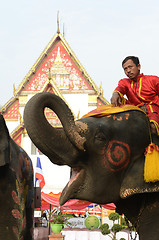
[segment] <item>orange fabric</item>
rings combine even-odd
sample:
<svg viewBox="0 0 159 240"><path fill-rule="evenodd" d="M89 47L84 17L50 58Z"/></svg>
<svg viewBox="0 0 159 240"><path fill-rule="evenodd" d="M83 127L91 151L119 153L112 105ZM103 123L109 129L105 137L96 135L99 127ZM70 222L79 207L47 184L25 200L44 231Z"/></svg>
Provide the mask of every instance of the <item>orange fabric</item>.
<svg viewBox="0 0 159 240"><path fill-rule="evenodd" d="M96 117L102 117L104 116L113 114L127 111L134 110L142 111L143 112L141 109L135 106L131 105L122 105L119 107L114 107L110 104L111 105L104 105L84 115L82 118L93 116Z"/></svg>

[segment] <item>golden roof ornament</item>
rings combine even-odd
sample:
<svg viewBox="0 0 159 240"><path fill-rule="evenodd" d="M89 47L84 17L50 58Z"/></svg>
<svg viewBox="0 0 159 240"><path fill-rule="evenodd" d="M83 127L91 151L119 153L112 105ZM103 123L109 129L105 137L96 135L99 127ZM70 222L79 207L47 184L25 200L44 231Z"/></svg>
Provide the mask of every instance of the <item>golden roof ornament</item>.
<svg viewBox="0 0 159 240"><path fill-rule="evenodd" d="M60 53L60 47L58 47L57 55L53 65L51 68L51 73L53 76L58 74L59 75L66 75L68 76L70 74L65 67L62 60Z"/></svg>
<svg viewBox="0 0 159 240"><path fill-rule="evenodd" d="M13 85L13 92L15 98L16 96L16 94L15 83Z"/></svg>
<svg viewBox="0 0 159 240"><path fill-rule="evenodd" d="M103 97L103 94L102 83L101 81L99 88L98 95L102 95Z"/></svg>
<svg viewBox="0 0 159 240"><path fill-rule="evenodd" d="M64 30L64 23L63 26L63 38L65 34L65 30L64 32L65 28Z"/></svg>
<svg viewBox="0 0 159 240"><path fill-rule="evenodd" d="M60 47L58 47L57 55L55 60L54 63L57 64L61 64L62 63L62 59L60 53Z"/></svg>
<svg viewBox="0 0 159 240"><path fill-rule="evenodd" d="M57 33L59 34L60 33L59 24L59 12L58 10L57 17Z"/></svg>
<svg viewBox="0 0 159 240"><path fill-rule="evenodd" d="M80 111L79 109L76 119L78 120L80 116Z"/></svg>

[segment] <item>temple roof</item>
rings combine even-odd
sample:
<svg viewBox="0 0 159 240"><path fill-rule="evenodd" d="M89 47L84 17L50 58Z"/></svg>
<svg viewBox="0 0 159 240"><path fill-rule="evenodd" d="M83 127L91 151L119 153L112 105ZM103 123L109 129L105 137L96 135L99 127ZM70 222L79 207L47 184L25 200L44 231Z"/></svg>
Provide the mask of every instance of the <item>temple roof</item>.
<svg viewBox="0 0 159 240"><path fill-rule="evenodd" d="M74 80L79 81L79 86L78 90L92 90L96 92L100 101L105 104L108 104L107 100L103 96L99 89L88 74L70 47L61 33L56 33L37 60L15 91L14 93L14 97L9 100L0 110L5 113L7 108L15 102L23 91L42 91L41 87L47 82L48 78L48 68L52 63L51 69L51 73L52 77L53 77L59 73L66 76L70 75L70 79L75 77L75 72L80 77ZM42 79L40 79L40 73L37 77L37 73L42 64L44 66L41 70L43 74ZM70 86L73 90L77 90L77 86ZM40 85L36 84L38 80L41 80ZM62 61L62 57L65 58L65 61ZM65 56L67 52L68 56L66 58ZM68 90L66 87L62 90ZM50 58L49 55L53 55ZM68 60L72 60L72 62ZM87 85L84 87L82 86Z"/></svg>
<svg viewBox="0 0 159 240"><path fill-rule="evenodd" d="M104 104L108 104L107 100L103 96L101 89L97 87L70 47L62 34L58 30L49 43L39 57L35 63L26 75L18 87L14 91L14 95L0 110L0 111L4 116L5 120L12 121L20 121L20 126L13 130L11 135L15 135L16 132L17 134L22 127L23 120L20 111L20 107L25 107L29 95L31 96L39 92L51 92L59 96L69 105L66 100L64 96L71 92L71 94L75 93L88 93L89 97L89 104L96 104L96 107L100 106ZM50 123L54 124L59 125L55 116L54 117L52 113L52 120L50 119ZM46 115L49 121L49 116L51 116L51 113L46 111Z"/></svg>

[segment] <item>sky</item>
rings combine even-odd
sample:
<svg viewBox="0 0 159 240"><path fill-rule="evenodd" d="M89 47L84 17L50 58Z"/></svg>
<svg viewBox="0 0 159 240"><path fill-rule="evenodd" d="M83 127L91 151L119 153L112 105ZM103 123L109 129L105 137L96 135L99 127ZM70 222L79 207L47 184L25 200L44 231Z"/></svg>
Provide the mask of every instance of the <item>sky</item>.
<svg viewBox="0 0 159 240"><path fill-rule="evenodd" d="M60 30L62 34L64 28L65 38L71 48L89 75L99 88L102 81L102 87L104 91L104 97L110 102L111 95L119 80L125 76L121 64L122 60L129 55L134 55L139 57L141 64L141 70L144 74L159 75L159 62L158 58L159 46L159 0L132 0L134 1L122 0L64 0L6 0L1 3L0 26L0 67L1 73L0 77L1 91L0 105L3 106L13 95L13 83L16 89L29 71L56 32L57 30L57 14L59 10Z"/></svg>

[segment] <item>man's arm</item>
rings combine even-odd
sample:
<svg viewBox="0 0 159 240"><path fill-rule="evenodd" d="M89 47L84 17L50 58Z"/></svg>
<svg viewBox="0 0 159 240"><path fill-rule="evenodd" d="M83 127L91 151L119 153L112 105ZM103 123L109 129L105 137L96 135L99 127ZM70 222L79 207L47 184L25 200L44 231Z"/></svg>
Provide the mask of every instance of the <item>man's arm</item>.
<svg viewBox="0 0 159 240"><path fill-rule="evenodd" d="M118 85L115 89L112 95L111 99L111 103L114 107L119 106L124 103L123 102L122 100L124 95L126 94L127 90L127 79L125 78L126 79L121 79L118 83Z"/></svg>
<svg viewBox="0 0 159 240"><path fill-rule="evenodd" d="M115 107L120 106L122 101L120 96L118 92L114 92L112 95L111 100L111 104Z"/></svg>

